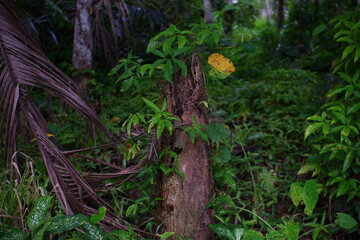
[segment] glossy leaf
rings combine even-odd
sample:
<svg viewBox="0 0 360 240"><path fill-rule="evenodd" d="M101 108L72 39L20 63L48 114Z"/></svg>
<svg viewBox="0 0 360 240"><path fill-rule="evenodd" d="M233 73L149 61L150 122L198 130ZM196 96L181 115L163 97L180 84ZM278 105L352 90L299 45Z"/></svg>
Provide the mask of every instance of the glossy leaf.
<svg viewBox="0 0 360 240"><path fill-rule="evenodd" d="M28 228L31 230L34 230L38 228L40 225L44 224L46 217L47 213L51 206L52 196L44 196L40 198L39 199L30 213L27 219Z"/></svg>
<svg viewBox="0 0 360 240"><path fill-rule="evenodd" d="M346 229L351 229L357 226L358 224L356 220L354 218L347 214L342 213L338 213L338 219L335 220L335 221L341 228Z"/></svg>

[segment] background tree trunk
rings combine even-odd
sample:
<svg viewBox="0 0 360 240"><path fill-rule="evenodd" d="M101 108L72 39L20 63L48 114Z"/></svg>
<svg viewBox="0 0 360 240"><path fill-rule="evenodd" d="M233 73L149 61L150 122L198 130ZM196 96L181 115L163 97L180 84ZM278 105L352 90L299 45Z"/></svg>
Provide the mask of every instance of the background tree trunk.
<svg viewBox="0 0 360 240"><path fill-rule="evenodd" d="M234 18L234 10L230 7L233 6L233 0L227 0L227 3L230 8L230 9L225 12L224 17L224 30L227 36L231 37L232 33L232 26Z"/></svg>
<svg viewBox="0 0 360 240"><path fill-rule="evenodd" d="M277 19L277 25L278 29L282 29L284 22L285 6L285 0L278 0Z"/></svg>
<svg viewBox="0 0 360 240"><path fill-rule="evenodd" d="M206 23L211 23L212 21L212 7L211 0L203 0L204 10L204 18Z"/></svg>
<svg viewBox="0 0 360 240"><path fill-rule="evenodd" d="M198 240L208 240L213 239L212 233L207 226L213 221L213 211L205 208L212 197L212 190L211 165L209 157L209 150L206 144L198 137L193 145L187 132L185 134L182 129L177 129L168 143L172 145L173 151L178 154L178 162L173 158L164 160L164 164L169 167L175 167L184 174L185 179L178 174L173 172L173 173L163 176L162 191L163 204L161 209L166 231L175 232L186 238L190 238ZM202 77L201 65L199 56L193 56L192 60L187 63L189 71L188 75L185 77L179 74L173 84L168 84L166 91L166 96L168 104L168 111L179 118L184 127L193 125L193 118L196 118L198 123L203 126L207 123L207 108L199 102L207 100L204 80ZM169 239L178 239L176 237Z"/></svg>
<svg viewBox="0 0 360 240"><path fill-rule="evenodd" d="M93 40L91 12L92 12L93 0L77 0L77 6L75 22L74 30L73 53L72 60L74 68L78 71L80 71L78 75L74 78L79 84L82 90L86 90L88 80L92 77L90 73L84 71L92 69L93 55Z"/></svg>

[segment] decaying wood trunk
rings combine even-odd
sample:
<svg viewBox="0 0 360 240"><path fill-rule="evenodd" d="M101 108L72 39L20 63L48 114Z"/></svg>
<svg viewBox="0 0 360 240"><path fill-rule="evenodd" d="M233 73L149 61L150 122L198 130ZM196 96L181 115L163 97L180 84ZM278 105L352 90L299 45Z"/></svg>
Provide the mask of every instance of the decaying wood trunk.
<svg viewBox="0 0 360 240"><path fill-rule="evenodd" d="M212 7L211 0L203 0L204 14L204 18L206 23L211 23L212 21Z"/></svg>
<svg viewBox="0 0 360 240"><path fill-rule="evenodd" d="M73 54L72 59L73 65L76 70L80 71L77 75L75 80L79 83L81 89L85 91L86 89L88 80L92 77L90 73L83 72L84 70L88 70L92 68L93 58L93 41L92 20L91 13L93 5L93 0L77 0L77 6L75 22L74 31L73 50Z"/></svg>
<svg viewBox="0 0 360 240"><path fill-rule="evenodd" d="M208 240L213 239L212 233L207 226L213 221L213 211L210 209L205 209L212 195L212 188L211 165L209 157L209 150L206 144L198 137L193 145L188 134L183 132L183 128L193 125L193 118L196 118L198 123L203 126L207 123L207 109L201 102L207 100L206 90L201 68L200 57L195 54L187 64L188 68L188 75L185 77L179 74L173 84L169 84L166 88L166 95L168 106L168 111L181 119L181 127L178 127L168 143L172 146L173 151L177 153L179 157L177 162L173 159L165 159L163 163L169 167L176 167L184 174L185 179L176 173L163 176L162 191L163 204L161 209L166 231L175 232L186 238L190 238L198 240Z"/></svg>

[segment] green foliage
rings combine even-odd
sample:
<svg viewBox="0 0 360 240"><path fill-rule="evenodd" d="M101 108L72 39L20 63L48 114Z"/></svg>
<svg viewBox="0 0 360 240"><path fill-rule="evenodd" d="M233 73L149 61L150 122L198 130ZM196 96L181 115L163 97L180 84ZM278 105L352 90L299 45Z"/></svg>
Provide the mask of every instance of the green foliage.
<svg viewBox="0 0 360 240"><path fill-rule="evenodd" d="M305 204L305 208L304 212L308 215L312 215L313 210L314 210L318 200L318 196L319 194L317 189L317 185L316 181L312 180L307 180L304 185L303 187L302 184L298 182L294 183L291 184L290 189L290 196L295 206L298 206L301 201Z"/></svg>

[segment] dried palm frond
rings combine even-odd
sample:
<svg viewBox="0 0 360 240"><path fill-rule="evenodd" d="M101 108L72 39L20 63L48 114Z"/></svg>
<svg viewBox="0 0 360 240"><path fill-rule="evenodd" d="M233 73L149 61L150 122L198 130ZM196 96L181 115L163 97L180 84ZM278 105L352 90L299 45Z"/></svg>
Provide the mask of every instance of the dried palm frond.
<svg viewBox="0 0 360 240"><path fill-rule="evenodd" d="M100 121L96 114L83 100L81 91L74 81L59 70L45 55L35 40L31 38L22 25L17 13L9 0L1 0L0 5L0 143L4 142L6 159L10 160L12 155L17 151L17 143L16 138L21 126L25 125L35 138L41 155L44 161L48 174L53 185L57 196L66 214L82 213L89 215L97 212L98 207L103 206L107 207L107 214L102 225L105 230L127 229L128 223L116 216L112 207L109 203L97 195L97 191L104 191L108 186L104 186L104 180L121 177L128 178L136 174L139 170L151 156L152 150L139 163L129 168L123 169L97 159L98 164L105 164L109 170L109 173L84 173L75 169L69 158L77 151L65 152L48 137L48 125L45 119L31 98L28 92L29 87L42 89L52 96L60 100L78 112L97 129L113 140L111 133ZM120 144L113 141L109 145Z"/></svg>

